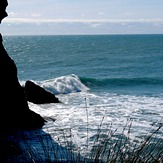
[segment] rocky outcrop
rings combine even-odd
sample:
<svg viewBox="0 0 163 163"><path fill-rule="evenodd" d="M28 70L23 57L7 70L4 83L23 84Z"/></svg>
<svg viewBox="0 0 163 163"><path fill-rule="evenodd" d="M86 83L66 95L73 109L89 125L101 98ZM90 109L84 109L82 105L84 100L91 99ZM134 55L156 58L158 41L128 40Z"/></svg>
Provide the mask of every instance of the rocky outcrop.
<svg viewBox="0 0 163 163"><path fill-rule="evenodd" d="M3 45L2 40L3 42L2 37L0 33L0 116L0 131L5 130L16 128L26 129L30 129L41 128L45 123L46 122L43 117L29 109L27 100L26 99L24 92L24 90L20 84L18 80L17 73L17 69L16 65L12 59L9 56ZM7 4L8 6L7 0L1 0L0 5L0 23L3 18L7 16L6 10Z"/></svg>
<svg viewBox="0 0 163 163"><path fill-rule="evenodd" d="M24 88L25 94L27 101L37 104L55 103L59 103L61 101L57 100L59 99L55 97L55 95L41 87L33 82L28 80L27 82L26 80L25 86Z"/></svg>
<svg viewBox="0 0 163 163"><path fill-rule="evenodd" d="M0 24L2 20L2 19L8 16L7 11L6 13L6 8L8 5L8 4L7 0L1 0L0 5Z"/></svg>
<svg viewBox="0 0 163 163"><path fill-rule="evenodd" d="M1 127L8 128L17 128L28 129L39 128L43 126L45 122L45 120L38 114L29 109L27 101L24 92L24 90L20 84L17 77L17 68L14 62L9 56L4 48L2 42L2 38L0 34L0 77L1 75L0 82L0 99L1 115L0 119Z"/></svg>

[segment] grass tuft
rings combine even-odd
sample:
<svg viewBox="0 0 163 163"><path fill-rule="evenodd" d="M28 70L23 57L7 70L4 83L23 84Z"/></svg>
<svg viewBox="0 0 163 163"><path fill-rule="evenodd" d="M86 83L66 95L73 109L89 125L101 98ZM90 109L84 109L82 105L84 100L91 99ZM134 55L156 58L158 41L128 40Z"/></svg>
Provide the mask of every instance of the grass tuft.
<svg viewBox="0 0 163 163"><path fill-rule="evenodd" d="M74 144L73 135L71 129L64 129L51 132L51 134L48 134L39 130L32 133L33 137L26 137L27 133L19 132L19 137L18 134L16 140L21 140L21 144L14 144L9 141L5 141L5 145L1 143L1 161L10 162L21 160L21 163L55 163L67 162L74 163L118 163L153 163L162 163L163 159L163 138L157 136L163 126L161 123L156 129L149 132L141 141L136 139L131 139L130 135L131 133L132 121L128 121L120 133L118 130L113 130L111 126L105 131L101 129L103 122L103 118L98 128L97 133L91 146L86 146L87 150L83 152L80 147ZM31 143L31 139L35 139L36 145ZM61 137L56 137L56 133L60 132ZM55 137L56 141L55 142L53 136Z"/></svg>

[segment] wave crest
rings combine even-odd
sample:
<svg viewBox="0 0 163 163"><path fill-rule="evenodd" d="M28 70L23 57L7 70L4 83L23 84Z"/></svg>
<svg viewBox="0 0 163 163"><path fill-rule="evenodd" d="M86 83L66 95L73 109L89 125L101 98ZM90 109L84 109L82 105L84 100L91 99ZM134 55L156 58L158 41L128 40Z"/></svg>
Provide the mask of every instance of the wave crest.
<svg viewBox="0 0 163 163"><path fill-rule="evenodd" d="M79 77L73 74L69 75L59 77L52 79L47 80L35 83L39 85L40 85L40 86L56 95L57 94L65 94L77 92L81 92L88 91L89 89L88 87L83 84L82 83L79 78Z"/></svg>

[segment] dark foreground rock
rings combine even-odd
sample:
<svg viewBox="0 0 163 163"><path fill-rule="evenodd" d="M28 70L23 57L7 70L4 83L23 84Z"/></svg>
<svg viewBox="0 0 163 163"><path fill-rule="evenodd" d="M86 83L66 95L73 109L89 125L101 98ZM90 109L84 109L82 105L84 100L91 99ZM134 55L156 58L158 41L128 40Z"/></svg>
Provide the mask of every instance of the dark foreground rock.
<svg viewBox="0 0 163 163"><path fill-rule="evenodd" d="M24 90L20 84L17 77L17 68L14 62L9 56L2 43L2 37L0 34L0 85L0 109L1 107L0 113L1 111L0 124L1 124L0 129L3 129L8 130L13 128L30 129L39 128L43 126L45 122L44 118L43 118L38 114L29 109L27 101L24 92Z"/></svg>
<svg viewBox="0 0 163 163"><path fill-rule="evenodd" d="M27 101L24 92L24 90L20 84L17 77L17 68L14 62L9 56L2 43L2 37L0 34L0 105L1 111L0 109L1 114L0 119L0 128L6 128L4 129L15 128L30 129L39 128L43 126L45 122L44 118L43 118L38 114L29 109Z"/></svg>
<svg viewBox="0 0 163 163"><path fill-rule="evenodd" d="M33 82L28 80L29 81L26 81L24 89L26 98L27 98L27 101L37 104L55 103L60 103L59 99L58 101L58 98L55 97L55 95L41 87Z"/></svg>
<svg viewBox="0 0 163 163"><path fill-rule="evenodd" d="M22 129L32 129L41 128L45 123L46 122L43 117L33 111L29 109L28 103L25 96L24 91L18 80L17 73L17 69L16 65L12 59L9 56L3 45L2 41L3 41L1 34L0 35L0 116L0 131L4 130L8 130L17 128ZM0 22L1 24L2 19L9 15L7 13L5 8L9 5L8 4L7 0L1 0L0 5Z"/></svg>
<svg viewBox="0 0 163 163"><path fill-rule="evenodd" d="M17 73L17 69L16 65L12 59L9 56L3 45L2 40L3 42L2 37L0 33L0 116L0 131L4 130L8 130L17 128L22 129L32 129L41 128L45 123L46 122L43 117L33 111L29 109L27 100L26 99L24 92L24 90L20 84L18 80ZM2 19L9 15L7 13L5 8L9 5L8 4L7 0L1 0L0 5L0 24L2 20Z"/></svg>

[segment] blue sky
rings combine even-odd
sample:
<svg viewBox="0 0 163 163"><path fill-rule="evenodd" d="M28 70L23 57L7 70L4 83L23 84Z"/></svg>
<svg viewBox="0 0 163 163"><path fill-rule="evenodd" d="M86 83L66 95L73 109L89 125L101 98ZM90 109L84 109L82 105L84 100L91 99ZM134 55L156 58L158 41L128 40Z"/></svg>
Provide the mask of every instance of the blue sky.
<svg viewBox="0 0 163 163"><path fill-rule="evenodd" d="M0 30L2 34L7 35L37 35L44 34L42 35L50 34L54 35L75 34L163 34L163 0L27 0L29 1L21 0L8 0L9 6L7 7L8 17L3 20L0 26Z"/></svg>

